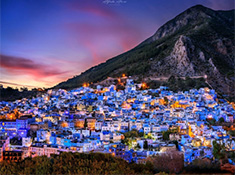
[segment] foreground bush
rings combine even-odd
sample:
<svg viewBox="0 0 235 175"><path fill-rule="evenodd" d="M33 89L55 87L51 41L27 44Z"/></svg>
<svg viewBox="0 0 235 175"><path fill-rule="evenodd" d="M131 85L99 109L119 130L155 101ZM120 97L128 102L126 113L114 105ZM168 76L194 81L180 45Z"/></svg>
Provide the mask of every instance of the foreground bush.
<svg viewBox="0 0 235 175"><path fill-rule="evenodd" d="M6 175L15 174L73 174L153 174L152 169L151 171L151 166L143 165L138 165L133 163L129 164L123 159L117 158L107 154L95 153L86 154L84 153L68 153L64 152L59 155L53 155L50 159L45 156L40 156L33 158L27 158L22 161L18 163L14 163L2 162L0 164L0 174L8 174Z"/></svg>

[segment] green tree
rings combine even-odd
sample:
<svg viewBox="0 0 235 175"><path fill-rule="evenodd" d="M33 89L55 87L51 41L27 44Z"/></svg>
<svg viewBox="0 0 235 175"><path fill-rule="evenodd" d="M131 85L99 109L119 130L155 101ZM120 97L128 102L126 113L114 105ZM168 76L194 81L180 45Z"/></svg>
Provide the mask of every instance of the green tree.
<svg viewBox="0 0 235 175"><path fill-rule="evenodd" d="M224 151L225 147L224 143L222 144L217 143L214 139L213 144L213 156L217 159L221 159L225 157L225 149Z"/></svg>
<svg viewBox="0 0 235 175"><path fill-rule="evenodd" d="M162 135L163 133L163 140L169 140L169 136L170 132L168 131L163 131Z"/></svg>
<svg viewBox="0 0 235 175"><path fill-rule="evenodd" d="M177 140L175 140L172 142L176 145L176 149L179 150L179 145Z"/></svg>
<svg viewBox="0 0 235 175"><path fill-rule="evenodd" d="M223 117L219 118L219 123L221 123L225 122Z"/></svg>
<svg viewBox="0 0 235 175"><path fill-rule="evenodd" d="M167 97L164 97L165 106L166 105L168 105L169 101Z"/></svg>
<svg viewBox="0 0 235 175"><path fill-rule="evenodd" d="M144 142L143 148L145 149L148 149L148 143L146 139Z"/></svg>
<svg viewBox="0 0 235 175"><path fill-rule="evenodd" d="M235 130L231 130L230 129L229 134L234 137L235 135Z"/></svg>

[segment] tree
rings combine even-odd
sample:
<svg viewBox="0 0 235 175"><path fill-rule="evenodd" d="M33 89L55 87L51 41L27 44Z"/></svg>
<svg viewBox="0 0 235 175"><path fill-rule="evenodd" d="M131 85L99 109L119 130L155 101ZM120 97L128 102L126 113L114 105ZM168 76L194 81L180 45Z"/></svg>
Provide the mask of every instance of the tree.
<svg viewBox="0 0 235 175"><path fill-rule="evenodd" d="M95 111L92 113L92 117L95 117L96 116L96 112Z"/></svg>
<svg viewBox="0 0 235 175"><path fill-rule="evenodd" d="M23 91L28 91L28 88L26 87L21 87L20 90Z"/></svg>
<svg viewBox="0 0 235 175"><path fill-rule="evenodd" d="M219 118L219 123L221 123L225 122L223 117Z"/></svg>
<svg viewBox="0 0 235 175"><path fill-rule="evenodd" d="M163 136L163 140L169 140L169 135L172 133L177 133L178 129L170 129L166 131L164 131L162 132Z"/></svg>
<svg viewBox="0 0 235 175"><path fill-rule="evenodd" d="M194 160L193 161L190 165L186 166L184 170L188 173L186 174L191 174L190 172L196 173L199 174L206 173L204 174L210 173L208 174L214 173L218 173L222 170L220 170L220 166L219 162L217 162L211 163L213 162L209 159L203 159L199 158Z"/></svg>
<svg viewBox="0 0 235 175"><path fill-rule="evenodd" d="M143 137L144 136L144 132L138 132L139 137Z"/></svg>
<svg viewBox="0 0 235 175"><path fill-rule="evenodd" d="M176 145L176 149L179 150L179 145L177 140L175 140L172 142Z"/></svg>
<svg viewBox="0 0 235 175"><path fill-rule="evenodd" d="M222 144L217 143L214 139L213 144L213 156L217 159L221 159L225 157L225 152L224 151L225 147L224 143Z"/></svg>
<svg viewBox="0 0 235 175"><path fill-rule="evenodd" d="M169 136L170 132L168 131L163 131L162 135L163 133L163 140L169 140Z"/></svg>
<svg viewBox="0 0 235 175"><path fill-rule="evenodd" d="M168 105L169 101L167 97L164 97L164 101L165 105Z"/></svg>
<svg viewBox="0 0 235 175"><path fill-rule="evenodd" d="M59 174L153 174L153 166L150 164L138 164L133 163L129 164L124 160L113 156L108 154L96 153L88 153L90 154L78 153L64 152L59 155L54 154L49 158L45 156L40 156L32 158L27 158L22 161L18 163L4 161L0 162L0 174Z"/></svg>
<svg viewBox="0 0 235 175"><path fill-rule="evenodd" d="M145 149L148 149L148 143L146 139L144 142L143 148Z"/></svg>
<svg viewBox="0 0 235 175"><path fill-rule="evenodd" d="M210 125L215 125L216 120L214 118L212 119L207 119L207 121L209 124Z"/></svg>
<svg viewBox="0 0 235 175"><path fill-rule="evenodd" d="M8 86L6 89L8 91L14 91L14 89L13 88Z"/></svg>
<svg viewBox="0 0 235 175"><path fill-rule="evenodd" d="M229 133L231 136L235 137L235 130L230 130Z"/></svg>

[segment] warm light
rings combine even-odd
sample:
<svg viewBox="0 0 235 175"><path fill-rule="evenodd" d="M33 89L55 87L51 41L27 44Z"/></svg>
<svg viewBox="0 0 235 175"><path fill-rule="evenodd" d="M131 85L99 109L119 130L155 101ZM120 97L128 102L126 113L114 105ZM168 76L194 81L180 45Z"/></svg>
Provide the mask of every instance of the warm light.
<svg viewBox="0 0 235 175"><path fill-rule="evenodd" d="M131 105L125 102L122 104L122 108L128 109L131 108Z"/></svg>
<svg viewBox="0 0 235 175"><path fill-rule="evenodd" d="M132 99L127 99L128 104L129 103L133 103L135 100L135 98L130 98Z"/></svg>
<svg viewBox="0 0 235 175"><path fill-rule="evenodd" d="M145 105L144 103L141 107L141 109L145 109Z"/></svg>
<svg viewBox="0 0 235 175"><path fill-rule="evenodd" d="M212 119L213 117L210 113L207 117L208 119Z"/></svg>
<svg viewBox="0 0 235 175"><path fill-rule="evenodd" d="M107 92L108 90L107 86L105 89L104 87L104 92Z"/></svg>
<svg viewBox="0 0 235 175"><path fill-rule="evenodd" d="M142 89L146 89L147 87L147 85L144 81L141 85Z"/></svg>
<svg viewBox="0 0 235 175"><path fill-rule="evenodd" d="M80 120L75 122L75 127L82 128L84 127L84 121L82 120L83 121Z"/></svg>
<svg viewBox="0 0 235 175"><path fill-rule="evenodd" d="M66 122L64 122L60 125L63 127L68 127L68 123Z"/></svg>
<svg viewBox="0 0 235 175"><path fill-rule="evenodd" d="M151 104L152 107L155 103L155 101L153 99L150 104Z"/></svg>
<svg viewBox="0 0 235 175"><path fill-rule="evenodd" d="M15 114L13 113L9 114L7 114L7 119L11 120L15 120L16 118Z"/></svg>
<svg viewBox="0 0 235 175"><path fill-rule="evenodd" d="M123 74L122 73L122 77L125 77L127 75Z"/></svg>

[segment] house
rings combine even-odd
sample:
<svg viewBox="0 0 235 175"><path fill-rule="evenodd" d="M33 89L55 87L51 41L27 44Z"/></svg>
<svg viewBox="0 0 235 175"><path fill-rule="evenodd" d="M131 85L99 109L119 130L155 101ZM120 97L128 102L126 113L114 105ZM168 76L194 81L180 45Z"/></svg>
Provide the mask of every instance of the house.
<svg viewBox="0 0 235 175"><path fill-rule="evenodd" d="M38 142L42 142L46 141L49 142L51 134L49 130L48 130L41 129L37 130L37 138L36 138Z"/></svg>
<svg viewBox="0 0 235 175"><path fill-rule="evenodd" d="M192 139L191 138L189 135L182 135L181 138L181 144L183 144L191 142Z"/></svg>

